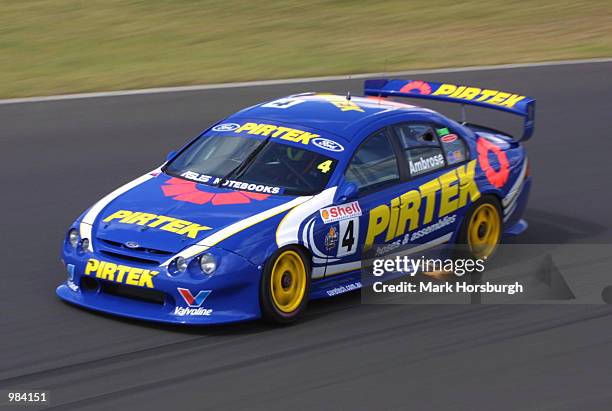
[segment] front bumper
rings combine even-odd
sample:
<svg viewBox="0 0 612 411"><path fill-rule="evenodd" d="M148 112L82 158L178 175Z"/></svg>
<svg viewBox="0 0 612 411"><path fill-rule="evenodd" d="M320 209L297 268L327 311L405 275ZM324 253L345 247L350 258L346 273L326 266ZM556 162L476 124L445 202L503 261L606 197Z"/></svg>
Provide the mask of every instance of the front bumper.
<svg viewBox="0 0 612 411"><path fill-rule="evenodd" d="M63 260L68 272L68 279L56 289L57 295L63 300L82 307L115 315L144 320L170 323L189 324L217 324L242 321L260 318L259 297L259 289L261 270L244 258L229 252L222 252L219 267L213 276L207 277L202 274L188 271L174 276L167 267L153 266L91 253L79 253L63 249ZM147 270L158 273L151 279L152 287L146 282L140 281L141 286L135 286L139 281L127 281L130 271L120 275L121 268L115 270L114 275L108 275L116 267L128 267L136 272ZM93 271L88 264L92 259L102 263Z"/></svg>

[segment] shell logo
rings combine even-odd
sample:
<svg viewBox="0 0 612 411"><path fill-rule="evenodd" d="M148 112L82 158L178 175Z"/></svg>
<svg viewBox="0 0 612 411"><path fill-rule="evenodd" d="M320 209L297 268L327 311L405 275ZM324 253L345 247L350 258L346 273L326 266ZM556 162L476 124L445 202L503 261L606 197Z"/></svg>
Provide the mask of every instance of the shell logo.
<svg viewBox="0 0 612 411"><path fill-rule="evenodd" d="M329 217L329 212L326 210L322 210L322 218L324 219L328 219Z"/></svg>
<svg viewBox="0 0 612 411"><path fill-rule="evenodd" d="M224 193L220 192L210 192L199 189L195 182L185 180L173 177L167 181L161 186L164 196L173 198L174 200L187 202L200 205L210 203L216 206L221 205L248 204L254 201L260 201L266 199L271 195L267 194L243 191L236 191Z"/></svg>

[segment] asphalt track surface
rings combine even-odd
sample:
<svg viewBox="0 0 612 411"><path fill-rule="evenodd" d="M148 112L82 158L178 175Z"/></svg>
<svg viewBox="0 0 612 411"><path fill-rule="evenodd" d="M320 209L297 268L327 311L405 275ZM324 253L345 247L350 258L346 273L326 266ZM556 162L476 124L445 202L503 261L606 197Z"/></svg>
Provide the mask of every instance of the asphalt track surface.
<svg viewBox="0 0 612 411"><path fill-rule="evenodd" d="M219 327L193 328L159 325L101 315L67 305L55 297L54 288L66 277L59 260L60 242L70 221L104 194L162 162L167 152L176 148L211 123L240 108L267 99L308 90L343 92L349 87L357 95L362 83L343 81L6 105L0 107L0 150L2 158L0 309L0 388L16 387L51 391L50 409L106 410L141 409L365 409L612 409L612 308L608 305L511 305L455 306L361 305L358 292L311 304L302 323L278 329L257 322ZM610 243L612 239L611 185L612 167L612 63L594 64L428 75L421 78L481 85L526 93L538 99L536 135L528 144L534 187L526 216L531 227L519 240L524 243Z"/></svg>

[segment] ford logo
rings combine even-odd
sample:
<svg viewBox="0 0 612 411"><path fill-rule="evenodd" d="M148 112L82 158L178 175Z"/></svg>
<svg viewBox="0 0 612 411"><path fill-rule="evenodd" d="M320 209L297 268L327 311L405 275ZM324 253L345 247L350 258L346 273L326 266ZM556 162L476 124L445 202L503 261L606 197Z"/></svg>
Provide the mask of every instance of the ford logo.
<svg viewBox="0 0 612 411"><path fill-rule="evenodd" d="M344 147L340 144L334 141L322 137L318 137L311 140L312 144L318 147L329 151L336 152L340 152L344 151Z"/></svg>
<svg viewBox="0 0 612 411"><path fill-rule="evenodd" d="M217 125L211 129L214 131L223 132L233 131L239 128L240 128L240 124L234 123L224 123L222 124Z"/></svg>
<svg viewBox="0 0 612 411"><path fill-rule="evenodd" d="M129 241L125 243L125 246L131 249L135 249L140 247L140 246L137 242Z"/></svg>

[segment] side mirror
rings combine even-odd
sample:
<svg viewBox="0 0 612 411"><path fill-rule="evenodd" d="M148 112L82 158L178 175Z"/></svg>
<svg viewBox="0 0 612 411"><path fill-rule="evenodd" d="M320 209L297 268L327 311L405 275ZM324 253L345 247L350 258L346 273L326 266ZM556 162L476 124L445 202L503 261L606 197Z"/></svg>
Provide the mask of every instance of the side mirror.
<svg viewBox="0 0 612 411"><path fill-rule="evenodd" d="M355 183L348 182L343 182L339 187L336 192L334 203L337 204L341 204L356 199L358 194L358 189Z"/></svg>
<svg viewBox="0 0 612 411"><path fill-rule="evenodd" d="M175 151L170 151L166 156L166 161L170 161L171 160L176 156L177 152Z"/></svg>

